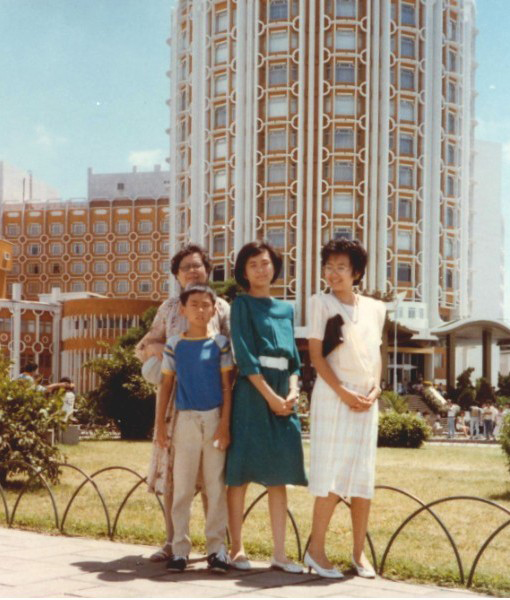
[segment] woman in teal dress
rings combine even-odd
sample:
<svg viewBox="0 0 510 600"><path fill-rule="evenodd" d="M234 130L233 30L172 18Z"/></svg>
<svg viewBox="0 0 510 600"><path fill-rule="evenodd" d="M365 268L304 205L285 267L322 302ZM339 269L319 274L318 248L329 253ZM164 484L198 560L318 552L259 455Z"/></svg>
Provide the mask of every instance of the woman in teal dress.
<svg viewBox="0 0 510 600"><path fill-rule="evenodd" d="M231 333L238 374L234 389L231 432L232 441L227 454L226 481L228 486L229 526L231 541L231 565L240 569L250 569L251 565L245 556L241 534L245 495L248 483L255 482L267 487L270 518L273 536L274 548L271 566L293 573L303 572L301 567L288 560L285 551L285 536L287 511L286 484L307 485L304 469L300 425L295 409L298 396L299 355L294 341L293 312L291 304L270 297L270 287L278 275L282 262L268 243L252 242L244 246L237 256L235 268L236 281L248 292L235 298L231 311Z"/></svg>

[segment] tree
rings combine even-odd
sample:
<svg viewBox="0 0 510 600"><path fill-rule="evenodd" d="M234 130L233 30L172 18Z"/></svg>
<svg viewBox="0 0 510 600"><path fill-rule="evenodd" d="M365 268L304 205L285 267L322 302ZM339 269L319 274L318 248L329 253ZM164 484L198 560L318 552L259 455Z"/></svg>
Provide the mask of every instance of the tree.
<svg viewBox="0 0 510 600"><path fill-rule="evenodd" d="M134 348L136 344L147 332L153 320L157 308L153 307L144 312L139 326L131 328L115 342L108 355L96 358L85 365L100 376L100 385L88 394L106 416L114 420L120 431L122 439L145 439L149 436L154 423L155 407L155 387L146 381L141 374L141 363L134 354Z"/></svg>
<svg viewBox="0 0 510 600"><path fill-rule="evenodd" d="M510 397L510 373L506 375L502 375L501 372L498 377L498 395L501 396Z"/></svg>
<svg viewBox="0 0 510 600"><path fill-rule="evenodd" d="M477 380L476 385L476 395L475 400L478 406L480 406L487 402L496 402L496 395L494 389L490 384L486 378L482 377Z"/></svg>
<svg viewBox="0 0 510 600"><path fill-rule="evenodd" d="M230 278L226 280L221 282L211 282L211 286L219 297L221 297L227 301L227 302L231 303L238 294L245 291L241 288L234 278Z"/></svg>
<svg viewBox="0 0 510 600"><path fill-rule="evenodd" d="M472 383L471 376L475 368L469 367L458 375L456 383L456 387L451 393L452 399L464 410L468 410L471 405L476 402L475 393L475 387Z"/></svg>

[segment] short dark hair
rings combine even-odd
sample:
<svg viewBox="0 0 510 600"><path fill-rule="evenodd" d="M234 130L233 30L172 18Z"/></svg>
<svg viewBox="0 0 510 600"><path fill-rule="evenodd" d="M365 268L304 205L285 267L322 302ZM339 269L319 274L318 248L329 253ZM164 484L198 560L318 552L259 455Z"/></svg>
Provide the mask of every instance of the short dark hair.
<svg viewBox="0 0 510 600"><path fill-rule="evenodd" d="M72 383L71 379L69 377L65 376L61 377L60 376L59 383Z"/></svg>
<svg viewBox="0 0 510 600"><path fill-rule="evenodd" d="M365 249L358 240L351 240L344 238L330 240L325 244L321 250L321 265L324 267L331 255L344 254L348 256L350 261L354 277L354 284L358 285L364 276L367 262L367 253Z"/></svg>
<svg viewBox="0 0 510 600"><path fill-rule="evenodd" d="M187 302L190 296L197 293L205 293L209 295L214 306L216 299L216 295L213 289L207 285L199 284L192 284L187 286L185 290L181 292L179 298L182 306L186 305Z"/></svg>
<svg viewBox="0 0 510 600"><path fill-rule="evenodd" d="M179 252L174 255L171 260L171 272L175 277L178 274L181 261L187 256L197 253L199 254L206 270L208 276L211 271L211 264L208 256L204 248L196 244L191 243L182 247Z"/></svg>
<svg viewBox="0 0 510 600"><path fill-rule="evenodd" d="M246 290L249 290L250 285L245 275L245 270L248 260L254 256L257 256L266 251L268 252L272 262L274 270L274 275L271 281L272 284L278 277L283 263L282 258L274 249L270 244L264 241L257 240L246 244L242 247L237 256L234 269L234 277L238 284Z"/></svg>
<svg viewBox="0 0 510 600"><path fill-rule="evenodd" d="M39 368L37 363L33 362L28 362L21 370L21 372L25 372L30 373L37 371L38 369Z"/></svg>

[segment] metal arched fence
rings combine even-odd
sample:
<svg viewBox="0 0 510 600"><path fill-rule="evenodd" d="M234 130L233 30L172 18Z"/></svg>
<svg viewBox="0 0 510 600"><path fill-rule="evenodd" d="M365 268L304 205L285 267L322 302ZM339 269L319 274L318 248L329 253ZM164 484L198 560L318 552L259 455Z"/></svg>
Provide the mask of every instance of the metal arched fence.
<svg viewBox="0 0 510 600"><path fill-rule="evenodd" d="M506 529L510 527L510 510L500 504L480 497L460 495L440 498L427 503L406 491L392 486L378 485L376 491L384 491L403 496L417 504L416 508L401 521L390 537L379 560L369 531L367 538L373 564L379 575L383 576L388 557L396 541L409 524L421 514L426 513L430 515L443 533L454 556L458 570L460 582L468 588L472 586L478 565L484 554L496 538ZM80 474L83 479L76 487L70 497L61 516L58 510L56 499L50 486L44 476L44 470L36 468L28 463L16 460L0 463L0 468L18 467L30 474L18 493L12 509L9 508L4 488L0 484L0 495L4 509L5 519L9 528L14 527L17 509L21 500L35 481L39 481L49 497L52 508L55 526L62 534L66 533L65 529L66 521L75 500L87 485L93 488L102 506L104 512L106 535L113 541L115 537L119 520L130 498L139 487L147 484L146 479L134 470L123 466L110 466L97 470L90 475L77 466L67 463L58 463L58 469L70 469ZM466 501L479 503L502 513L508 518L488 535L479 548L470 568L467 572L458 546L452 534L444 522L433 509L441 504ZM96 481L97 477L103 473L116 471L126 473L134 477L135 482L125 494L113 517L109 509L104 496ZM295 537L299 561L308 547L309 538L303 548L303 538L292 512L288 509L288 514ZM267 491L263 491L253 501L245 511L244 520L246 520L257 504L267 495ZM155 496L163 514L164 508L159 496ZM350 506L346 499L340 499L339 504Z"/></svg>

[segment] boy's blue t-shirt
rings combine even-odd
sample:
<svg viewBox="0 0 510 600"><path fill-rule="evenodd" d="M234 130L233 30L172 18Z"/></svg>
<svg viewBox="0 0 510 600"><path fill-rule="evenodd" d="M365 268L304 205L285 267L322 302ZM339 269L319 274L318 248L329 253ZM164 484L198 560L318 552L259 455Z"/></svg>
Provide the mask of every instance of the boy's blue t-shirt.
<svg viewBox="0 0 510 600"><path fill-rule="evenodd" d="M176 373L177 381L176 406L177 410L193 410L204 411L213 409L221 406L223 401L222 390L221 371L233 369L233 364L230 343L227 337L219 334L213 337L197 338L188 338L178 335L169 338L165 346L161 371L163 374Z"/></svg>

